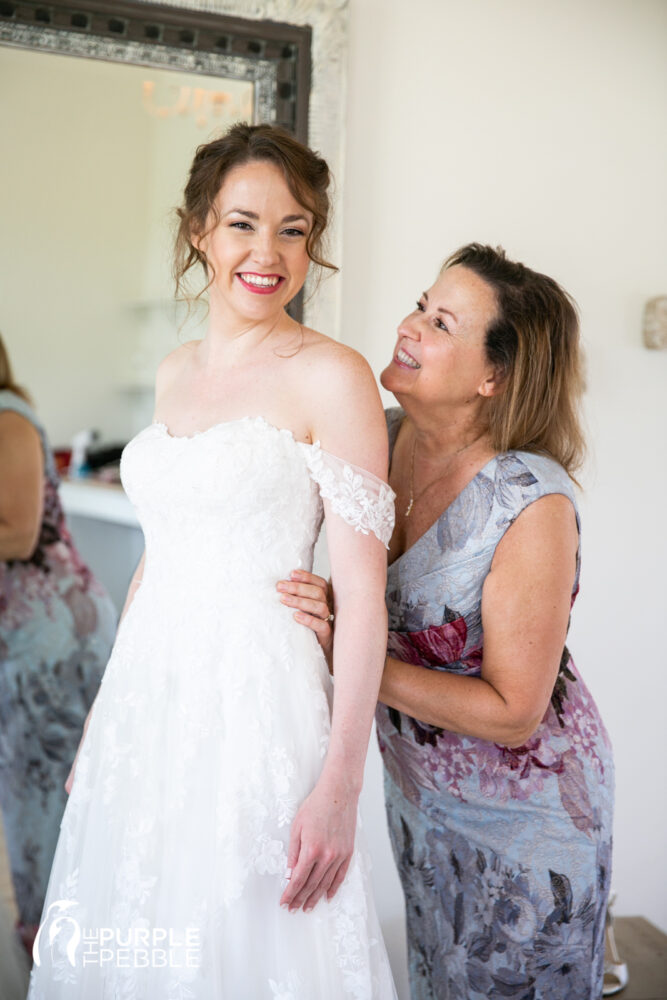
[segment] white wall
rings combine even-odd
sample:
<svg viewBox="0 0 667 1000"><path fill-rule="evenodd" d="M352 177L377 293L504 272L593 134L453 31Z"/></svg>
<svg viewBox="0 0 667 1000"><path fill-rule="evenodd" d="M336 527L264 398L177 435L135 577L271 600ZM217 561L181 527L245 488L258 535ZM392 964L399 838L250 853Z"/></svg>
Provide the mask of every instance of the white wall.
<svg viewBox="0 0 667 1000"><path fill-rule="evenodd" d="M582 582L573 617L570 646L604 716L615 747L617 770L614 882L620 913L644 915L667 930L665 831L667 827L667 783L664 776L667 654L664 640L667 484L667 354L644 349L640 333L643 302L667 289L667 4L661 0L407 0L351 0L344 224L342 339L364 352L378 374L390 358L397 323L432 279L446 254L471 239L503 245L510 255L557 278L579 301L588 361L587 415L592 455L584 476ZM371 825L378 897L385 924L396 926L402 907L385 836L375 820ZM375 798L380 767L375 751L367 769Z"/></svg>
<svg viewBox="0 0 667 1000"><path fill-rule="evenodd" d="M0 329L7 345L17 379L29 389L54 445L68 443L76 430L95 426L107 441L124 441L151 420L152 389L156 364L179 343L171 302L172 208L179 203L194 149L214 132L249 114L253 84L197 75L0 47L0 133L13 154L3 162L0 208L3 234L0 244ZM224 91L229 101L216 112L159 117L148 114L141 100L144 79L156 84L154 107L168 112L182 86Z"/></svg>
<svg viewBox="0 0 667 1000"><path fill-rule="evenodd" d="M0 131L13 155L4 157L0 201L3 235L0 245L0 325L18 380L29 388L55 445L68 442L74 431L92 425L121 438L130 427L123 418L127 399L119 394L123 364L131 343L122 304L138 297L149 178L141 167L148 152L143 110L131 98L131 80L114 77L111 64L2 47L0 51Z"/></svg>

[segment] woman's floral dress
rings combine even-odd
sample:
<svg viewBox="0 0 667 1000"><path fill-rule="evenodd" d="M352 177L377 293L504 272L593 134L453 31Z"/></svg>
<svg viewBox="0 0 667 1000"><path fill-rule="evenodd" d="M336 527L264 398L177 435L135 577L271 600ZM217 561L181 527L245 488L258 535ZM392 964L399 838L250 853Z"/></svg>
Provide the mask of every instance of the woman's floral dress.
<svg viewBox="0 0 667 1000"><path fill-rule="evenodd" d="M43 518L37 547L28 560L0 561L0 801L13 880L21 921L27 925L39 922L66 798L64 786L81 737L84 720L97 692L115 635L116 613L110 598L80 559L66 527L57 491L58 477L45 433L30 407L16 394L6 390L0 391L0 411L13 410L31 422L41 434L45 473Z"/></svg>
<svg viewBox="0 0 667 1000"><path fill-rule="evenodd" d="M536 733L521 747L512 749L439 729L380 704L376 713L379 742L385 768L385 793L390 834L406 900L412 1000L596 1000L602 993L604 922L610 875L613 795L613 762L609 739L592 698L565 647L550 705ZM481 470L431 528L388 569L389 655L426 668L473 676L480 674L483 651L481 591L497 545L508 527L528 505L546 494L565 494L577 508L568 476L555 461L525 451L497 455ZM392 448L404 413L397 407L387 413ZM579 554L572 601L578 591Z"/></svg>

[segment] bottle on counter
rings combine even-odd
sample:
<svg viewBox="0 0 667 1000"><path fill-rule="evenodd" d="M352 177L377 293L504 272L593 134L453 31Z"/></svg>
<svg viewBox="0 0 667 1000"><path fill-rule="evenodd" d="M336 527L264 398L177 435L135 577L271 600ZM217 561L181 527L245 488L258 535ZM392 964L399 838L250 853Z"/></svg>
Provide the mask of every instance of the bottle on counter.
<svg viewBox="0 0 667 1000"><path fill-rule="evenodd" d="M90 429L86 429L76 433L72 440L72 452L68 472L69 476L74 478L86 476L90 471L87 459L87 452L98 436L98 432Z"/></svg>

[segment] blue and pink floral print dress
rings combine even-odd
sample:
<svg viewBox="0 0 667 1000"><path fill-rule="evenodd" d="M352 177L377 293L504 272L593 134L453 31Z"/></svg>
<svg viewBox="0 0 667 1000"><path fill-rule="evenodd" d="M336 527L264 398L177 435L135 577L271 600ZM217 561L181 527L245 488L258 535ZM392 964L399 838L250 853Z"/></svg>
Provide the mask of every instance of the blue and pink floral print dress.
<svg viewBox="0 0 667 1000"><path fill-rule="evenodd" d="M605 915L610 875L614 770L610 742L594 702L565 647L550 705L536 733L522 747L509 748L440 729L380 704L377 711L378 736L385 769L385 795L391 839L405 894L412 1000L597 1000L602 990ZM529 504L550 493L565 494L577 509L569 477L554 460L525 451L494 456L423 536L388 568L389 655L425 668L472 676L480 674L483 653L482 590L496 547L508 527ZM387 413L392 448L404 412L396 408ZM578 591L579 555L572 599Z"/></svg>
<svg viewBox="0 0 667 1000"><path fill-rule="evenodd" d="M0 803L19 914L24 924L38 924L67 796L63 787L78 747L85 718L97 691L115 634L116 614L110 598L80 559L66 526L58 495L58 477L46 436L32 409L13 391L0 390L0 411L13 410L35 425L41 437L44 459L44 504L38 544L27 560L0 561Z"/></svg>

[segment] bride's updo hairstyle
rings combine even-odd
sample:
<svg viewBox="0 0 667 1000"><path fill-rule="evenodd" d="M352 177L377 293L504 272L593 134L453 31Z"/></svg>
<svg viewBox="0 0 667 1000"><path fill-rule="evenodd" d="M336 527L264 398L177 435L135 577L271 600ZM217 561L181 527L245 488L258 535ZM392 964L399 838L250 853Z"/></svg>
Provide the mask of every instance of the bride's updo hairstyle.
<svg viewBox="0 0 667 1000"><path fill-rule="evenodd" d="M457 264L471 270L496 292L497 314L486 331L485 354L500 376L502 391L488 399L487 413L493 446L500 452L523 450L546 454L560 463L576 483L574 473L582 464L585 448L579 413L583 384L583 368L577 307L570 295L553 279L507 258L503 248L473 243L461 248L446 259L441 272Z"/></svg>
<svg viewBox="0 0 667 1000"><path fill-rule="evenodd" d="M261 161L275 164L282 172L292 196L313 215L313 224L306 240L306 250L311 261L320 267L336 271L336 267L325 259L324 239L330 208L328 191L331 175L326 161L297 140L288 132L280 127L267 124L252 125L237 123L222 136L198 147L189 173L182 206L176 210L179 222L175 240L173 271L177 294L190 299L184 289L186 275L200 263L208 282L195 296L195 302L209 288L216 276L204 253L192 244L192 236L204 236L213 231L219 222L216 199L229 171L246 163Z"/></svg>

